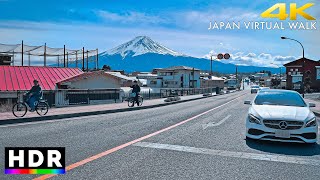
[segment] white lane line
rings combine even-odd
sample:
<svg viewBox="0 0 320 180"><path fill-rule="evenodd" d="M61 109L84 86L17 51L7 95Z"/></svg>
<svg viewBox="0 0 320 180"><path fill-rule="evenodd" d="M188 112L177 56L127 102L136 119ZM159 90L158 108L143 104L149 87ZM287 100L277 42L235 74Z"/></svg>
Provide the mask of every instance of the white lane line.
<svg viewBox="0 0 320 180"><path fill-rule="evenodd" d="M320 160L301 158L289 156L281 155L260 154L256 153L237 152L231 151L218 150L201 148L200 148L176 145L164 144L155 143L143 142L139 142L134 144L132 145L134 146L143 147L147 148L160 149L176 151L183 152L187 152L199 154L204 154L217 156L230 157L246 159L277 162L307 165L320 166Z"/></svg>
<svg viewBox="0 0 320 180"><path fill-rule="evenodd" d="M203 125L203 129L205 129L209 127L211 127L218 126L222 124L232 116L230 115L227 116L223 119L217 123L213 123L213 122Z"/></svg>

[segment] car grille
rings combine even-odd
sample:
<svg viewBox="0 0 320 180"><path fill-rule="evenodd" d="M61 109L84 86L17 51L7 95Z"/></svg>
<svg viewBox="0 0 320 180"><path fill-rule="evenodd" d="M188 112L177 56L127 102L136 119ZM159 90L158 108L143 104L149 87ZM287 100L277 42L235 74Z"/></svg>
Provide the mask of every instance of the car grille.
<svg viewBox="0 0 320 180"><path fill-rule="evenodd" d="M302 127L304 124L304 122L298 121L291 121L275 120L264 120L263 122L266 127L275 129L292 130L298 129L302 128ZM281 122L285 122L287 126L285 127L287 128L282 127L281 129L280 124Z"/></svg>

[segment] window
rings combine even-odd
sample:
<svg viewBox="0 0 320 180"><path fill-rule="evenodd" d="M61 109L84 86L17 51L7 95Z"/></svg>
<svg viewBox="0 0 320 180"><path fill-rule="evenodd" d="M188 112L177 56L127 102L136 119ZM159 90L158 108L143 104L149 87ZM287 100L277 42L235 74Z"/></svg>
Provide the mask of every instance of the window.
<svg viewBox="0 0 320 180"><path fill-rule="evenodd" d="M264 91L263 93L259 93L256 98L254 102L257 105L269 105L288 106L292 106L305 107L306 105L304 101L298 93L292 92L270 92Z"/></svg>

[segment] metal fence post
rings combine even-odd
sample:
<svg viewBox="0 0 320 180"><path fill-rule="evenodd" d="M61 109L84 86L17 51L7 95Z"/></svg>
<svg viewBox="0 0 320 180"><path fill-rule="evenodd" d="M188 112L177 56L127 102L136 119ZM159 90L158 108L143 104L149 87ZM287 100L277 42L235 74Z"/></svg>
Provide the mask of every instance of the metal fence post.
<svg viewBox="0 0 320 180"><path fill-rule="evenodd" d="M115 104L117 101L117 96L116 98L117 90L116 88L114 91L114 96Z"/></svg>
<svg viewBox="0 0 320 180"><path fill-rule="evenodd" d="M90 90L88 88L87 93L87 103L90 104Z"/></svg>
<svg viewBox="0 0 320 180"><path fill-rule="evenodd" d="M149 99L151 99L151 91L149 87Z"/></svg>

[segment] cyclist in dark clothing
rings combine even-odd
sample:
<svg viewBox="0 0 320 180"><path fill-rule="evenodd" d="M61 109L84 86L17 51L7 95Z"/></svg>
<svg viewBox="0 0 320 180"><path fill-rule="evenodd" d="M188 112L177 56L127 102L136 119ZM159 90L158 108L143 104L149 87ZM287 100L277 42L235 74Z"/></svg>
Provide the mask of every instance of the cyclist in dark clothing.
<svg viewBox="0 0 320 180"><path fill-rule="evenodd" d="M141 90L139 85L138 84L136 80L135 80L133 85L129 87L133 88L132 89L132 93L135 93L135 95L134 99L138 106L139 106L139 96L140 90Z"/></svg>
<svg viewBox="0 0 320 180"><path fill-rule="evenodd" d="M26 95L28 99L27 98L27 102L31 109L31 111L35 111L35 102L39 101L42 97L42 89L39 84L37 80L35 80L33 81L34 85L29 91Z"/></svg>

